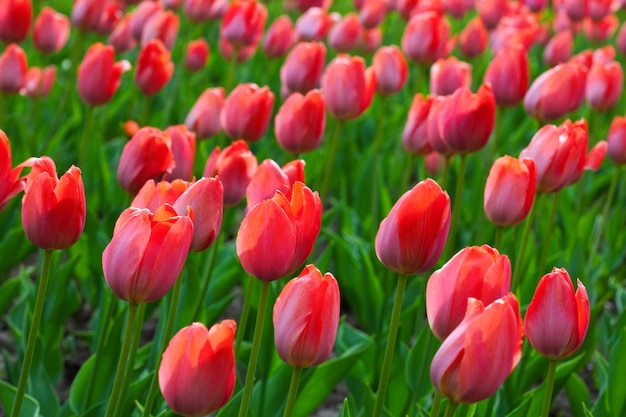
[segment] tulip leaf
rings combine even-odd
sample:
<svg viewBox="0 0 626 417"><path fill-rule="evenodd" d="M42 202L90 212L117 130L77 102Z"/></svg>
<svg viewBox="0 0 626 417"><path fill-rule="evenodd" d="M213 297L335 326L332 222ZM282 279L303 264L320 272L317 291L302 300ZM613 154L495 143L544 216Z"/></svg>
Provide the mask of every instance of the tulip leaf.
<svg viewBox="0 0 626 417"><path fill-rule="evenodd" d="M526 397L526 398L522 403L509 413L505 416L508 417L526 417L532 415L530 414L529 413L529 409L533 399L533 395L530 395Z"/></svg>
<svg viewBox="0 0 626 417"><path fill-rule="evenodd" d="M626 399L626 386L623 382L623 377L626 372L626 337L624 337L624 328L621 328L620 336L611 350L609 362L610 363L608 385L608 399L611 415L618 416L623 415Z"/></svg>
<svg viewBox="0 0 626 417"><path fill-rule="evenodd" d="M565 389L570 403L571 411L574 417L586 417L586 410L585 412L586 405L590 405L590 394L589 389L581 377L576 374L571 374L567 380L565 385Z"/></svg>
<svg viewBox="0 0 626 417"><path fill-rule="evenodd" d="M415 342L409 351L406 363L405 372L408 385L413 393L413 397L416 401L422 398L431 391L432 385L430 381L430 377L429 366L440 343L434 336L428 326L424 326L419 332Z"/></svg>
<svg viewBox="0 0 626 417"><path fill-rule="evenodd" d="M339 417L356 417L356 412L352 411L350 405L351 405L348 400L348 398L345 398L339 414Z"/></svg>
<svg viewBox="0 0 626 417"><path fill-rule="evenodd" d="M15 277L3 282L0 286L0 315L3 315L15 298L16 299L19 295L21 286L19 277Z"/></svg>
<svg viewBox="0 0 626 417"><path fill-rule="evenodd" d="M17 388L4 381L0 381L0 401L6 411L6 415L8 415L10 410L12 410ZM30 395L25 394L19 416L22 417L40 417L40 406L38 401Z"/></svg>

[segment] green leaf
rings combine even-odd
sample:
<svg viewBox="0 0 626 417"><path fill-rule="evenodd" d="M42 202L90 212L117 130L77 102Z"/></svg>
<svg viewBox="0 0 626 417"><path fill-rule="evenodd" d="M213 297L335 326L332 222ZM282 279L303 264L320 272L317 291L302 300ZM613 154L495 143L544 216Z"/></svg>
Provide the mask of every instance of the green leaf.
<svg viewBox="0 0 626 417"><path fill-rule="evenodd" d="M611 415L618 416L623 414L626 398L626 384L623 383L623 377L626 372L626 337L624 337L624 328L621 328L621 333L616 344L611 351L609 363L610 363L609 371L608 390L609 411Z"/></svg>
<svg viewBox="0 0 626 417"><path fill-rule="evenodd" d="M565 385L565 389L570 403L572 413L574 417L586 417L586 405L590 404L590 396L589 389L581 377L576 374L571 374L567 380Z"/></svg>
<svg viewBox="0 0 626 417"><path fill-rule="evenodd" d="M530 416L529 411L533 398L532 394L527 396L526 397L519 406L506 415L506 417L526 417Z"/></svg>
<svg viewBox="0 0 626 417"><path fill-rule="evenodd" d="M9 279L0 285L0 315L3 315L13 301L15 299L20 295L20 286L21 288L20 279L17 277Z"/></svg>
<svg viewBox="0 0 626 417"><path fill-rule="evenodd" d="M12 410L17 389L13 386L4 381L0 381L0 401L6 411L7 409L6 415L8 415L10 410ZM26 393L23 400L20 412L20 417L40 417L40 406L37 400Z"/></svg>

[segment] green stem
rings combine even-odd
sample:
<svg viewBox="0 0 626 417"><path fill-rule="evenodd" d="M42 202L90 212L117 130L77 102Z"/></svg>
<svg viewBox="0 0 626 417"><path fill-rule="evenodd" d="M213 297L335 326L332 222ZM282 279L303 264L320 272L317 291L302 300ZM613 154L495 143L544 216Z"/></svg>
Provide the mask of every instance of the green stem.
<svg viewBox="0 0 626 417"><path fill-rule="evenodd" d="M541 416L544 417L548 417L550 409L555 379L557 360L550 360L549 364L548 373L546 384L546 388L545 392L544 399Z"/></svg>
<svg viewBox="0 0 626 417"><path fill-rule="evenodd" d="M135 303L130 303L129 306L125 332L123 338L122 348L114 381L113 388L105 415L105 417L113 417L118 404L123 384L123 381L127 364L136 318L139 304Z"/></svg>
<svg viewBox="0 0 626 417"><path fill-rule="evenodd" d="M260 344L265 318L265 314L270 286L270 282L263 281L261 289L253 339L250 357L247 369L246 376L239 413L239 417L247 417L248 413L249 403L251 398L254 379L260 348Z"/></svg>
<svg viewBox="0 0 626 417"><path fill-rule="evenodd" d="M43 310L45 295L49 277L52 254L52 250L43 250L43 256L42 267L36 298L30 330L28 336L24 359L20 375L14 403L12 408L11 417L19 417L32 362L37 340L37 336Z"/></svg>
<svg viewBox="0 0 626 417"><path fill-rule="evenodd" d="M376 399L372 416L377 417L381 417L387 389L395 347L399 324L400 315L402 304L402 300L408 278L408 275L400 274L399 277L393 307L388 337L381 374L378 386L378 393Z"/></svg>
<svg viewBox="0 0 626 417"><path fill-rule="evenodd" d="M435 394L433 399L433 403L431 408L430 417L438 417L440 412L441 403L443 396L438 390L435 390Z"/></svg>
<svg viewBox="0 0 626 417"><path fill-rule="evenodd" d="M193 320L199 320L200 313L205 301L205 296L209 286L217 257L216 255L219 249L220 244L221 240L219 234L211 248L209 263L209 268L204 280L202 289L200 294L198 298L198 302L195 309L194 308Z"/></svg>
<svg viewBox="0 0 626 417"><path fill-rule="evenodd" d="M303 368L299 367L293 367L292 376L287 399L283 415L283 417L291 417L296 400L298 392L299 385L302 374Z"/></svg>
<svg viewBox="0 0 626 417"><path fill-rule="evenodd" d="M551 235L553 227L556 210L558 204L558 200L559 192L555 193L552 201L552 205L550 211L546 233L544 237L543 245L539 265L538 272L541 276L544 274L549 246L551 240Z"/></svg>
<svg viewBox="0 0 626 417"><path fill-rule="evenodd" d="M502 129L502 123L506 109L505 107L498 106L497 109L494 129L493 132L493 137L491 146L490 155L487 166L491 165L495 159L498 149L498 143L501 135Z"/></svg>
<svg viewBox="0 0 626 417"><path fill-rule="evenodd" d="M501 251L502 241L503 234L504 228L501 226L496 226L495 243L495 248Z"/></svg>
<svg viewBox="0 0 626 417"><path fill-rule="evenodd" d="M449 173L451 160L452 156L444 156L444 168L442 173L441 182L440 184L441 188L445 190L447 186L448 175Z"/></svg>
<svg viewBox="0 0 626 417"><path fill-rule="evenodd" d="M150 113L151 101L151 96L147 95L144 95L143 99L141 117L139 124L142 127L147 126Z"/></svg>
<svg viewBox="0 0 626 417"><path fill-rule="evenodd" d="M453 417L458 406L458 403L452 402L454 401L449 400L446 408L445 417Z"/></svg>
<svg viewBox="0 0 626 417"><path fill-rule="evenodd" d="M467 155L468 154L460 154L460 165L457 180L453 205L451 224L448 237L448 248L445 259L449 259L454 252L455 248L456 233L462 205L461 202L463 192Z"/></svg>
<svg viewBox="0 0 626 417"><path fill-rule="evenodd" d="M90 141L89 138L90 131L93 118L93 106L88 106L84 121L84 127L80 145L78 164L79 167L84 170L87 166L85 163L88 152L89 144Z"/></svg>
<svg viewBox="0 0 626 417"><path fill-rule="evenodd" d="M247 276L243 279L247 280L244 287L243 304L240 319L238 323L238 330L236 333L235 344L234 348L235 352L235 357L238 357L240 347L243 340L244 335L248 320L251 307L251 300L252 286L254 282L253 277Z"/></svg>
<svg viewBox="0 0 626 417"><path fill-rule="evenodd" d="M529 215L527 216L522 237L520 244L520 248L516 258L511 285L511 291L515 292L519 284L520 274L522 261L523 261L526 248L531 229L533 224L539 195L537 195L533 204L530 211Z"/></svg>
<svg viewBox="0 0 626 417"><path fill-rule="evenodd" d="M321 197L322 201L325 201L327 191L329 184L332 171L333 171L334 161L336 157L338 146L340 138L340 133L342 129L343 122L338 119L334 134L331 140L330 147L327 152L326 157L326 164L322 181L319 194Z"/></svg>

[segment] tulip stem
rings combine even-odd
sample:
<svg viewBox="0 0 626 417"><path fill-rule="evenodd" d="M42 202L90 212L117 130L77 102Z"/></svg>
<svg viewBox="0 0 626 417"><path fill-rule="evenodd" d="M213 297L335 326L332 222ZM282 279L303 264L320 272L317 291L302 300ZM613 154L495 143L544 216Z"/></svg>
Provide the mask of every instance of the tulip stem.
<svg viewBox="0 0 626 417"><path fill-rule="evenodd" d="M454 401L449 400L447 405L445 415L444 417L453 417L458 406L458 403L452 402Z"/></svg>
<svg viewBox="0 0 626 417"><path fill-rule="evenodd" d="M43 256L42 267L39 282L30 330L28 336L24 359L20 375L14 403L12 408L11 417L19 417L32 362L36 344L37 336L43 310L50 269L52 254L52 250L43 250Z"/></svg>
<svg viewBox="0 0 626 417"><path fill-rule="evenodd" d="M550 409L555 379L557 360L550 360L549 365L547 378L546 383L546 388L544 398L541 417L548 417Z"/></svg>
<svg viewBox="0 0 626 417"><path fill-rule="evenodd" d="M406 287L408 276L400 273L399 277L393 307L387 343L385 351L382 369L378 386L378 393L376 399L372 416L377 417L381 416L387 389L395 347L399 324L400 315L402 304L403 295Z"/></svg>
<svg viewBox="0 0 626 417"><path fill-rule="evenodd" d="M303 368L299 367L293 367L292 376L287 399L283 415L283 417L291 417L296 400L300 381L303 372Z"/></svg>
<svg viewBox="0 0 626 417"><path fill-rule="evenodd" d="M143 99L141 116L140 121L140 126L142 127L147 126L150 113L151 101L151 96L147 95L144 95Z"/></svg>
<svg viewBox="0 0 626 417"><path fill-rule="evenodd" d="M220 236L218 236L212 246L210 256L209 264L209 268L206 274L196 308L194 309L193 320L199 320L199 315L205 300L205 296L209 286L211 279L217 256L216 255L219 249L220 243Z"/></svg>
<svg viewBox="0 0 626 417"><path fill-rule="evenodd" d="M456 233L462 205L461 202L463 192L465 172L466 168L467 154L460 154L460 163L455 192L455 196L453 204L452 217L448 240L448 248L445 259L449 259L454 252L455 248Z"/></svg>
<svg viewBox="0 0 626 417"><path fill-rule="evenodd" d="M88 105L84 121L84 127L82 136L80 144L80 149L79 153L78 166L84 170L87 166L85 163L88 152L89 142L89 135L93 118L93 107ZM93 164L88 164L89 167Z"/></svg>
<svg viewBox="0 0 626 417"><path fill-rule="evenodd" d="M253 339L250 357L247 369L246 376L239 413L239 417L247 417L248 413L249 403L251 398L257 362L260 350L261 338L263 330L265 318L265 315L270 287L270 282L263 281L261 289Z"/></svg>
<svg viewBox="0 0 626 417"><path fill-rule="evenodd" d="M441 402L443 397L441 393L437 390L435 390L435 392L431 409L430 416L431 417L438 417L440 412Z"/></svg>
<svg viewBox="0 0 626 417"><path fill-rule="evenodd" d="M225 91L228 93L232 91L234 81L236 81L235 73L237 61L238 59L239 51L238 47L233 47L232 54L230 58L228 70L226 81L224 84Z"/></svg>
<svg viewBox="0 0 626 417"><path fill-rule="evenodd" d="M327 189L328 189L330 179L336 157L340 135L342 128L343 122L340 120L338 120L333 137L331 139L330 147L327 152L326 159L326 164L324 173L321 185L319 194L322 200L325 201Z"/></svg>
<svg viewBox="0 0 626 417"><path fill-rule="evenodd" d="M501 248L504 228L501 226L496 226L495 243L495 248L502 252Z"/></svg>
<svg viewBox="0 0 626 417"><path fill-rule="evenodd" d="M511 291L515 292L519 284L521 267L530 233L534 220L537 204L538 206L538 198L536 198L532 206L529 214L526 219L519 250L517 256L513 272L513 276L511 286Z"/></svg>
<svg viewBox="0 0 626 417"><path fill-rule="evenodd" d="M372 172L372 201L371 208L372 224L374 227L378 224L379 218L378 209L379 211L379 186L381 181L380 156L382 146L383 126L384 126L385 114L384 110L386 107L386 96L380 96L380 103L379 117L376 128L376 132L374 142L374 149Z"/></svg>
<svg viewBox="0 0 626 417"><path fill-rule="evenodd" d="M105 415L105 417L113 417L118 404L122 388L125 371L127 365L130 348L139 304L135 303L130 303L129 305L125 331L123 337L123 343L114 381L113 388Z"/></svg>
<svg viewBox="0 0 626 417"><path fill-rule="evenodd" d="M243 304L240 319L238 325L238 331L236 332L235 347L235 357L238 357L240 346L243 340L251 306L251 298L252 286L254 281L248 275L243 279L247 281L244 285Z"/></svg>
<svg viewBox="0 0 626 417"><path fill-rule="evenodd" d="M553 228L557 205L558 205L558 197L559 193L558 192L553 195L552 204L549 215L547 229L544 238L540 261L538 271L537 269L538 274L543 275L546 264L547 257L549 246L551 239L551 235Z"/></svg>

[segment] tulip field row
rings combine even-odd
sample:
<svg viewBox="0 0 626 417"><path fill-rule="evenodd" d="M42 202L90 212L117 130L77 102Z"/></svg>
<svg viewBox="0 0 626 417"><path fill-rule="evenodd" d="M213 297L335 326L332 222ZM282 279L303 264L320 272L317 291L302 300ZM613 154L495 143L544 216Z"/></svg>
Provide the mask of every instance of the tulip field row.
<svg viewBox="0 0 626 417"><path fill-rule="evenodd" d="M281 417L442 417L614 417L626 415L626 234L624 228L626 129L623 65L626 59L626 2L619 0L1 0L0 15L0 416L15 417Z"/></svg>

